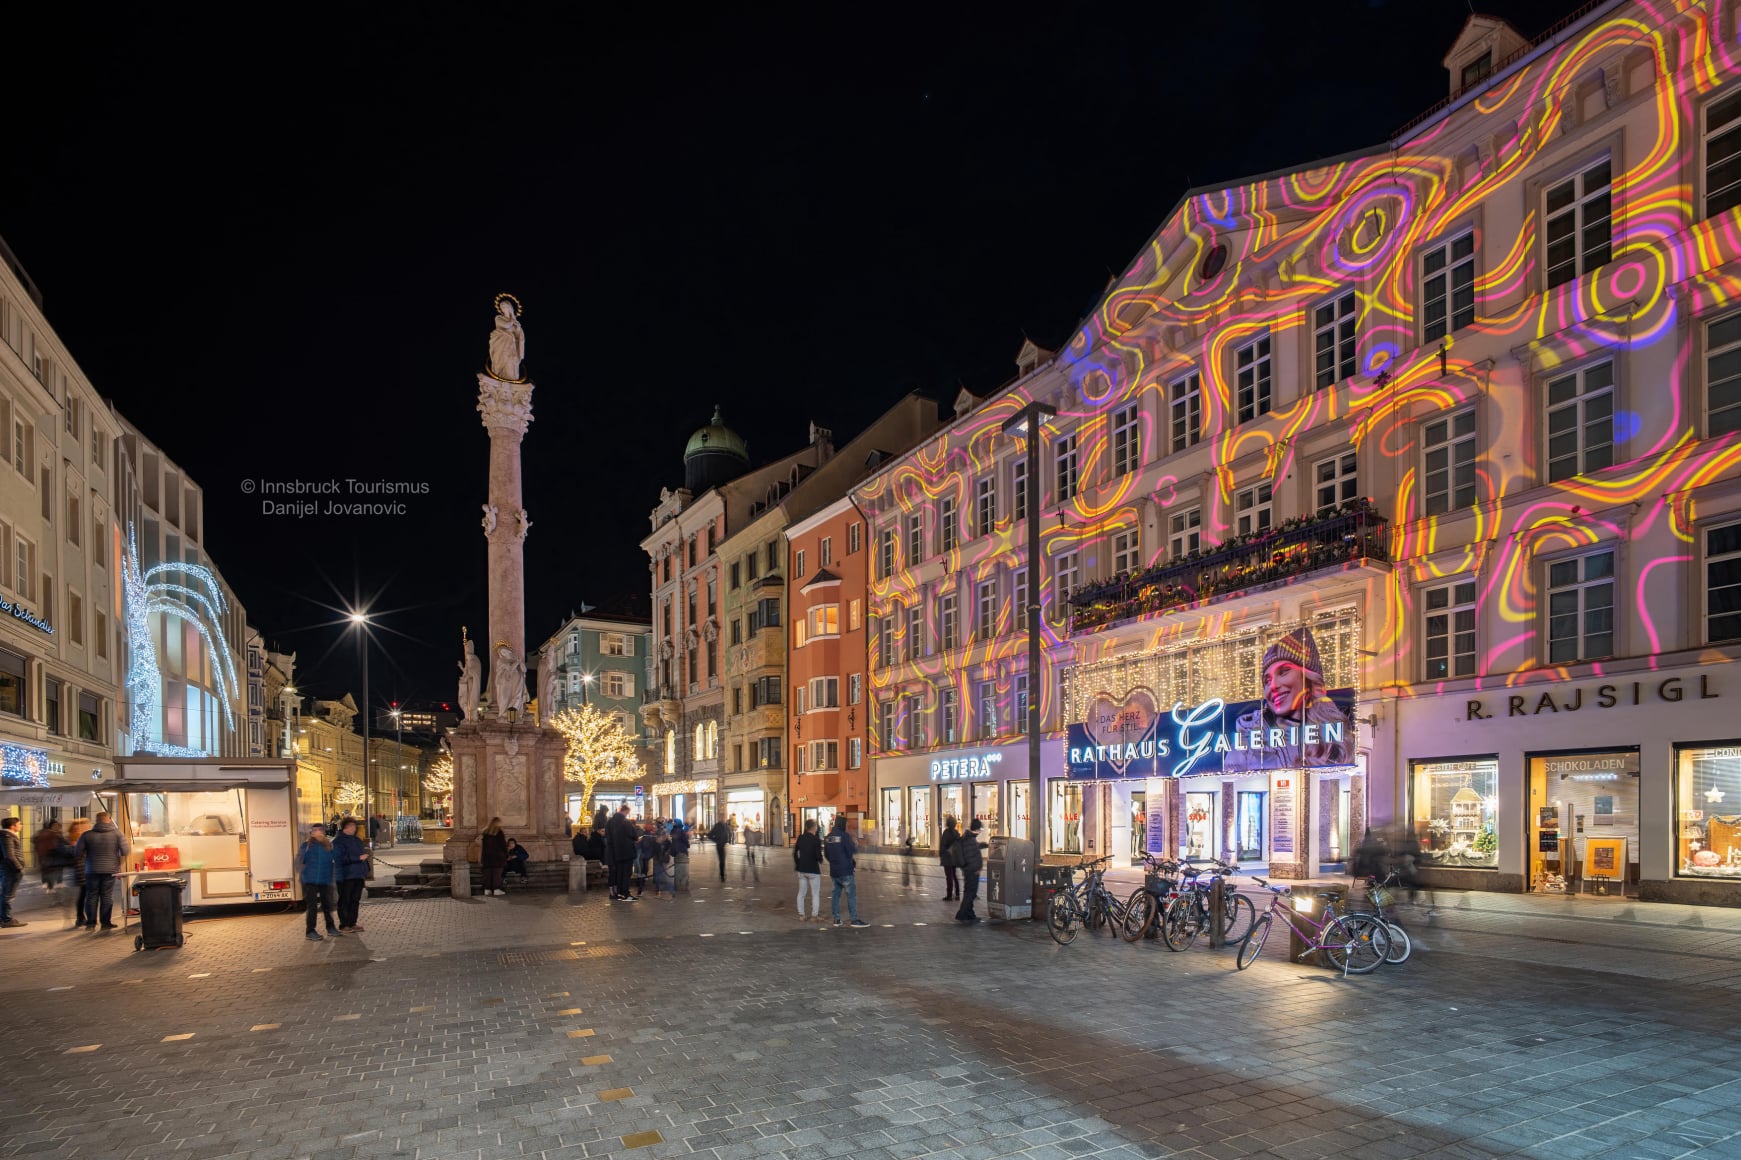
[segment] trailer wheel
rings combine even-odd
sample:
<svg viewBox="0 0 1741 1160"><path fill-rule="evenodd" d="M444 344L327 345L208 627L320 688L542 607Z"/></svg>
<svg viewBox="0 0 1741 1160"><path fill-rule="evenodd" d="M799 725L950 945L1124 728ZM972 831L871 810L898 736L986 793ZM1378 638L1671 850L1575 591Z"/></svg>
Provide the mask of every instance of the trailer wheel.
<svg viewBox="0 0 1741 1160"><path fill-rule="evenodd" d="M177 948L182 948L185 944L185 934L178 934L176 944Z"/></svg>
<svg viewBox="0 0 1741 1160"><path fill-rule="evenodd" d="M143 940L142 936L135 936L135 948L136 952L143 950Z"/></svg>

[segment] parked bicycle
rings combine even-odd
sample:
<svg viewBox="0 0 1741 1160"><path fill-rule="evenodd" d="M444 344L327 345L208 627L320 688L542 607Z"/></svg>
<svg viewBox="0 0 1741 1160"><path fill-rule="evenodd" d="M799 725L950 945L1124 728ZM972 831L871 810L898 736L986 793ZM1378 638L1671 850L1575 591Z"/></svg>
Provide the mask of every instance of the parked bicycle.
<svg viewBox="0 0 1741 1160"><path fill-rule="evenodd" d="M1326 907L1340 914L1366 914L1376 917L1385 924L1390 940L1390 949L1386 959L1386 963L1399 964L1406 961L1412 953L1412 941L1407 932L1394 918L1395 889L1401 884L1401 875L1393 869L1382 881L1375 876L1365 876L1362 881L1365 887L1365 906L1357 906L1351 900L1331 900Z"/></svg>
<svg viewBox="0 0 1741 1160"><path fill-rule="evenodd" d="M1158 858L1145 853L1143 859L1145 870L1145 882L1126 901L1126 922L1121 936L1128 942L1134 942L1151 934L1155 929L1158 917L1164 913L1167 903L1179 888L1180 861Z"/></svg>
<svg viewBox="0 0 1741 1160"><path fill-rule="evenodd" d="M1206 866L1187 859L1180 864L1184 879L1170 900L1160 919L1162 937L1168 947L1176 952L1188 949L1200 934L1210 930L1213 905L1212 886L1218 877L1222 911L1222 937L1225 942L1237 942L1249 933L1256 916L1255 905L1249 900L1239 895L1229 877L1239 869L1238 865L1211 859Z"/></svg>
<svg viewBox="0 0 1741 1160"><path fill-rule="evenodd" d="M1278 915L1291 930L1307 943L1307 949L1297 957L1303 958L1315 952L1322 952L1331 965L1346 975L1370 973L1385 962L1390 952L1389 932L1383 921L1375 916L1362 914L1338 915L1326 906L1322 908L1322 918L1314 919L1296 910L1287 886L1275 886L1261 878L1253 877L1255 881L1272 895L1267 909L1257 917L1239 950L1236 962L1237 968L1243 970L1259 956ZM1319 900L1341 899L1340 892L1320 892L1315 896Z"/></svg>
<svg viewBox="0 0 1741 1160"><path fill-rule="evenodd" d="M1112 860L1110 855L1091 861L1085 860L1070 870L1070 882L1053 895L1047 910L1047 926L1052 938L1061 945L1066 945L1073 940L1078 930L1084 926L1097 930L1111 922L1115 931L1121 929L1127 917L1127 908L1105 888L1103 881L1104 866ZM1079 882L1076 877L1077 871L1084 874Z"/></svg>

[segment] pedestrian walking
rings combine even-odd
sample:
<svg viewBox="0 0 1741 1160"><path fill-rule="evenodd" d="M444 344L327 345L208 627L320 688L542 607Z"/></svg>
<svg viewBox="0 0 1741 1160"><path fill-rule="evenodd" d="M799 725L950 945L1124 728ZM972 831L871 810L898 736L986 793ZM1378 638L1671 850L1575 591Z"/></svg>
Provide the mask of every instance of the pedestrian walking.
<svg viewBox="0 0 1741 1160"><path fill-rule="evenodd" d="M14 918L12 911L13 899L25 870L22 841L19 834L20 820L16 817L0 818L0 928L26 926L26 922Z"/></svg>
<svg viewBox="0 0 1741 1160"><path fill-rule="evenodd" d="M728 815L728 844L736 844L738 837L739 828L739 823L735 814Z"/></svg>
<svg viewBox="0 0 1741 1160"><path fill-rule="evenodd" d="M368 874L368 861L370 854L367 846L357 834L358 822L349 817L341 822L339 835L331 840L336 866L338 928L345 933L359 933L364 929L359 926L360 903Z"/></svg>
<svg viewBox="0 0 1741 1160"><path fill-rule="evenodd" d="M823 846L833 883L831 910L835 927L842 925L841 910L841 896L845 892L851 927L865 927L869 924L861 920L856 907L856 846L848 830L844 814L836 814L830 833Z"/></svg>
<svg viewBox="0 0 1741 1160"><path fill-rule="evenodd" d="M52 895L60 885L63 872L70 859L70 848L61 830L61 823L57 820L51 820L38 830L33 840L42 885Z"/></svg>
<svg viewBox="0 0 1741 1160"><path fill-rule="evenodd" d="M484 896L504 896L503 883L504 871L507 858L507 839L502 830L500 817L493 817L480 836L480 865L482 872Z"/></svg>
<svg viewBox="0 0 1741 1160"><path fill-rule="evenodd" d="M634 892L637 898L642 895L648 877L652 874L654 858L658 852L658 838L653 832L643 831L637 838L633 869L634 885Z"/></svg>
<svg viewBox="0 0 1741 1160"><path fill-rule="evenodd" d="M306 923L305 938L309 941L325 941L316 928L318 915L324 914L327 937L341 937L335 914L335 883L338 871L336 855L333 848L334 839L328 836L324 825L317 823L309 827L306 840L298 849L294 868L304 894Z"/></svg>
<svg viewBox="0 0 1741 1160"><path fill-rule="evenodd" d="M954 816L945 816L945 825L939 841L939 860L945 871L946 885L945 901L960 898L960 888L958 852L954 847L962 839Z"/></svg>
<svg viewBox="0 0 1741 1160"><path fill-rule="evenodd" d="M794 843L794 863L798 879L796 907L799 921L820 920L820 881L823 850L815 819L804 821L803 832ZM809 914L805 912L806 892L810 899Z"/></svg>
<svg viewBox="0 0 1741 1160"><path fill-rule="evenodd" d="M83 857L77 854L79 839L91 828L92 820L87 818L75 818L68 826L68 840L72 848L68 855L73 877L73 884L78 889L74 904L75 930L86 927L85 911L89 888L86 863Z"/></svg>
<svg viewBox="0 0 1741 1160"><path fill-rule="evenodd" d="M616 901L634 901L629 892L629 881L639 834L629 816L629 807L624 804L608 822L606 833L611 872L610 883L612 899Z"/></svg>
<svg viewBox="0 0 1741 1160"><path fill-rule="evenodd" d="M983 854L980 839L983 823L977 818L971 823L968 833L961 837L956 847L958 854L957 859L962 875L961 905L955 916L958 921L965 923L977 923L981 921L974 909L979 887L980 874L983 867Z"/></svg>
<svg viewBox="0 0 1741 1160"><path fill-rule="evenodd" d="M113 889L116 874L120 873L130 849L124 836L114 824L108 812L99 812L91 829L82 834L74 855L85 862L88 887L84 911L87 927L96 931L99 917L103 931L115 929L112 919Z"/></svg>
<svg viewBox="0 0 1741 1160"><path fill-rule="evenodd" d="M681 820L672 822L671 833L671 849L673 868L673 894L678 891L689 892L690 827Z"/></svg>
<svg viewBox="0 0 1741 1160"><path fill-rule="evenodd" d="M651 869L656 901L662 893L671 901L675 901L675 893L671 875L672 857L670 836L662 823L654 839L654 848L651 858Z"/></svg>
<svg viewBox="0 0 1741 1160"><path fill-rule="evenodd" d="M716 822L709 832L709 839L713 842L718 856L719 868L719 877L722 882L726 880L726 859L727 849L731 836L731 828L726 821L721 820Z"/></svg>

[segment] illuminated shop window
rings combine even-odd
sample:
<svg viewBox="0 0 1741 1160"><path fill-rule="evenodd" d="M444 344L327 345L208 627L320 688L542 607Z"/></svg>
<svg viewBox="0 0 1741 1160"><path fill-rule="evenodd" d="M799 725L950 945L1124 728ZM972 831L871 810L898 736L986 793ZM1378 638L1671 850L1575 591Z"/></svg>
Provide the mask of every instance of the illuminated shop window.
<svg viewBox="0 0 1741 1160"><path fill-rule="evenodd" d="M1429 589L1424 592L1425 679L1431 680L1475 675L1476 668L1476 585L1474 581L1462 581Z"/></svg>
<svg viewBox="0 0 1741 1160"><path fill-rule="evenodd" d="M1192 508L1186 511L1174 513L1169 516L1169 558L1177 561L1200 550L1201 508Z"/></svg>
<svg viewBox="0 0 1741 1160"><path fill-rule="evenodd" d="M958 541L958 522L955 498L951 497L943 497L939 504L939 550L948 553L956 548Z"/></svg>
<svg viewBox="0 0 1741 1160"><path fill-rule="evenodd" d="M1319 512L1325 512L1358 498L1357 465L1357 454L1351 451L1318 462L1314 468L1314 482L1316 503Z"/></svg>
<svg viewBox="0 0 1741 1160"><path fill-rule="evenodd" d="M1140 530L1132 529L1115 534L1112 539L1113 563L1113 574L1117 575L1135 572L1140 564Z"/></svg>
<svg viewBox="0 0 1741 1160"><path fill-rule="evenodd" d="M1560 664L1599 659L1614 655L1614 550L1607 550L1551 563L1548 567L1549 663Z"/></svg>
<svg viewBox="0 0 1741 1160"><path fill-rule="evenodd" d="M1474 505L1476 497L1476 420L1473 408L1427 422L1422 430L1425 507L1427 514L1434 515Z"/></svg>
<svg viewBox="0 0 1741 1160"><path fill-rule="evenodd" d="M1707 643L1741 640L1741 523L1730 523L1706 529L1704 535L1705 559L1705 626Z"/></svg>
<svg viewBox="0 0 1741 1160"><path fill-rule="evenodd" d="M1611 161L1605 157L1584 171L1549 188L1545 195L1545 227L1547 287L1551 289L1608 263L1611 256Z"/></svg>
<svg viewBox="0 0 1741 1160"><path fill-rule="evenodd" d="M1706 390L1707 436L1715 437L1741 429L1741 313L1709 322L1706 329ZM1737 143L1741 145L1741 134L1737 134Z"/></svg>
<svg viewBox="0 0 1741 1160"><path fill-rule="evenodd" d="M914 844L920 846L931 846L931 787L928 785L911 787L909 797L909 836Z"/></svg>
<svg viewBox="0 0 1741 1160"><path fill-rule="evenodd" d="M1081 834L1082 785L1060 778L1048 780L1048 853L1082 854Z"/></svg>
<svg viewBox="0 0 1741 1160"><path fill-rule="evenodd" d="M1240 491L1236 494L1235 501L1237 534L1242 536L1260 533L1268 530L1272 525L1272 486L1269 481Z"/></svg>
<svg viewBox="0 0 1741 1160"><path fill-rule="evenodd" d="M1614 461L1614 367L1612 361L1603 361L1548 381L1547 387L1547 461L1549 482L1556 482L1610 467Z"/></svg>
<svg viewBox="0 0 1741 1160"><path fill-rule="evenodd" d="M1436 760L1411 763L1412 817L1421 849L1420 859L1423 864L1448 867L1493 869L1498 862L1498 766L1495 758Z"/></svg>
<svg viewBox="0 0 1741 1160"><path fill-rule="evenodd" d="M1270 411L1272 397L1271 364L1271 337L1267 334L1238 348L1235 355L1236 371L1237 422L1244 423Z"/></svg>
<svg viewBox="0 0 1741 1160"><path fill-rule="evenodd" d="M1127 474L1136 470L1140 463L1140 441L1138 417L1138 408L1134 403L1117 411L1112 417L1112 468L1114 476Z"/></svg>
<svg viewBox="0 0 1741 1160"><path fill-rule="evenodd" d="M1472 231L1466 231L1424 252L1422 270L1423 341L1433 342L1474 322L1474 237Z"/></svg>
<svg viewBox="0 0 1741 1160"><path fill-rule="evenodd" d="M1077 437L1073 434L1056 439L1054 446L1054 461L1056 488L1056 502L1063 504L1075 498L1078 488Z"/></svg>
<svg viewBox="0 0 1741 1160"><path fill-rule="evenodd" d="M1741 880L1741 742L1718 746L1676 746L1677 874L1681 876Z"/></svg>
<svg viewBox="0 0 1741 1160"><path fill-rule="evenodd" d="M1353 291L1348 291L1317 307L1314 314L1315 387L1323 388L1353 377L1356 371L1355 315L1356 296Z"/></svg>
<svg viewBox="0 0 1741 1160"><path fill-rule="evenodd" d="M1193 373L1175 380L1169 385L1170 451L1176 453L1198 443L1201 437L1202 404L1200 374Z"/></svg>
<svg viewBox="0 0 1741 1160"><path fill-rule="evenodd" d="M905 833L902 804L905 791L899 788L891 788L882 790L882 812L881 823L883 831L882 844L889 847L900 846L905 840Z"/></svg>
<svg viewBox="0 0 1741 1160"><path fill-rule="evenodd" d="M1705 217L1717 216L1741 203L1741 92L1736 92L1709 104L1704 110L1704 131L1703 150Z"/></svg>

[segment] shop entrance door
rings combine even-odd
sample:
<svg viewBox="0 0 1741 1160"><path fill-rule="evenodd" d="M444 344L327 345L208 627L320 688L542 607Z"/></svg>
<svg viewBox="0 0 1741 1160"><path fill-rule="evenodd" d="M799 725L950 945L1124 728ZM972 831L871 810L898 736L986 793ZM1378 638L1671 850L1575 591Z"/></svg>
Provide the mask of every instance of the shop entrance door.
<svg viewBox="0 0 1741 1160"><path fill-rule="evenodd" d="M944 785L940 790L941 804L940 827L938 832L952 820L959 831L965 833L969 826L969 820L965 818L963 802L963 785Z"/></svg>
<svg viewBox="0 0 1741 1160"><path fill-rule="evenodd" d="M1267 858L1267 792L1257 791L1242 791L1237 794L1237 816L1236 823L1237 845L1236 859L1240 861L1259 861Z"/></svg>
<svg viewBox="0 0 1741 1160"><path fill-rule="evenodd" d="M1632 893L1639 878L1639 752L1634 750L1528 755L1529 786L1528 851L1531 890L1547 893L1581 893L1617 896ZM1462 790L1450 799L1450 826L1452 843L1481 843L1481 801L1472 790Z"/></svg>
<svg viewBox="0 0 1741 1160"><path fill-rule="evenodd" d="M1186 794L1186 823L1183 855L1188 858L1211 858L1220 855L1216 838L1219 828L1218 823L1217 792L1206 792L1190 792Z"/></svg>
<svg viewBox="0 0 1741 1160"><path fill-rule="evenodd" d="M1147 800L1147 791L1134 791L1131 796L1130 817L1130 857L1133 864L1140 863L1146 848Z"/></svg>
<svg viewBox="0 0 1741 1160"><path fill-rule="evenodd" d="M999 806L999 797L1002 786L997 782L976 782L971 785L972 817L982 822L983 834L988 837L994 834L1002 835L1005 831L1001 828Z"/></svg>

